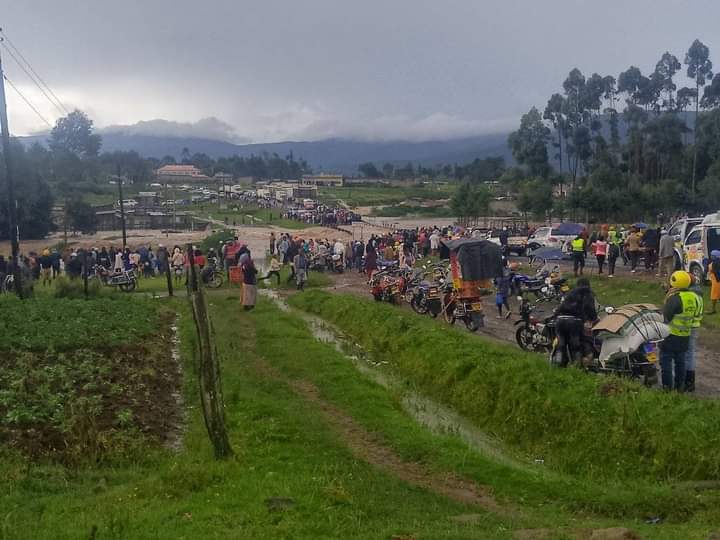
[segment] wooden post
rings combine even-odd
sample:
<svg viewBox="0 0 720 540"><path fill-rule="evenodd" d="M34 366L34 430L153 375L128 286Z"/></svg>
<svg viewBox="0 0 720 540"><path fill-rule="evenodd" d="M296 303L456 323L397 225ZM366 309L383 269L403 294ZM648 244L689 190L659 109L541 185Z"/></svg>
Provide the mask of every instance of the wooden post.
<svg viewBox="0 0 720 540"><path fill-rule="evenodd" d="M86 301L89 297L89 293L88 286L89 277L88 256L86 248L83 252L83 270L84 290L84 294Z"/></svg>
<svg viewBox="0 0 720 540"><path fill-rule="evenodd" d="M187 280L189 297L198 338L199 352L198 372L200 387L200 394L204 418L209 437L214 449L215 459L223 459L233 454L227 433L225 423L220 367L212 334L212 328L203 287L201 287L197 269L194 263L194 255L192 245L188 243L187 248L189 266Z"/></svg>
<svg viewBox="0 0 720 540"><path fill-rule="evenodd" d="M170 255L169 251L166 247L162 247L165 253L165 271L167 282L168 293L171 298L173 295L173 285L171 272L171 268Z"/></svg>

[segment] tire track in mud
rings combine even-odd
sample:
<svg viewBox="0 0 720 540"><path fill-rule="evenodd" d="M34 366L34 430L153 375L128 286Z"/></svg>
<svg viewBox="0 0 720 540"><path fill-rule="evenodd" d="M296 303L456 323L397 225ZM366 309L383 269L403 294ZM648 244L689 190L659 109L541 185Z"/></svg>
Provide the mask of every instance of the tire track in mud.
<svg viewBox="0 0 720 540"><path fill-rule="evenodd" d="M322 398L319 389L311 382L304 380L295 380L286 377L271 365L264 361L257 361L254 366L257 371L265 376L286 384L293 392L318 408L326 421L337 434L355 457L409 484L443 496L462 504L473 505L495 514L517 517L520 513L515 509L498 503L489 487L481 485L452 473L442 473L431 470L420 463L404 460L377 435L366 430L351 416L335 405Z"/></svg>

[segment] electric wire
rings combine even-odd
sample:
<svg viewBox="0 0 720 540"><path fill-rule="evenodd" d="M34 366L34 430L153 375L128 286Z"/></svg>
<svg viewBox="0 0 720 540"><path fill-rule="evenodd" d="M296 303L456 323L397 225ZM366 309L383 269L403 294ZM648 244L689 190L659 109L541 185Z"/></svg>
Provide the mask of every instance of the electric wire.
<svg viewBox="0 0 720 540"><path fill-rule="evenodd" d="M63 115L65 114L63 108L50 97L48 93L40 84L35 78L32 74L18 59L10 48L6 45L5 41L0 41L0 45L2 45L6 51L10 56L25 73L41 92L56 109Z"/></svg>
<svg viewBox="0 0 720 540"><path fill-rule="evenodd" d="M35 113L44 123L48 125L51 129L53 126L35 107L31 102L12 82L5 74L4 78L12 89L16 92Z"/></svg>
<svg viewBox="0 0 720 540"><path fill-rule="evenodd" d="M3 28L0 28L0 39L7 43L17 54L24 62L37 79L48 91L67 115L70 112L45 81L36 71L32 66L27 59L17 47L12 40L8 37Z"/></svg>

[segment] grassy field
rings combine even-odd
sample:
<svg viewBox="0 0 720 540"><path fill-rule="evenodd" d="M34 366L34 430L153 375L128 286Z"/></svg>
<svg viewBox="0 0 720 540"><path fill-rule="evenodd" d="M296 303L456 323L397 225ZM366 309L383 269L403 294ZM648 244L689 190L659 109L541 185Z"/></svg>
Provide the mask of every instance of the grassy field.
<svg viewBox="0 0 720 540"><path fill-rule="evenodd" d="M682 481L720 479L720 405L649 391L630 383L549 368L532 355L523 354L514 347L490 343L394 307L314 290L332 284L327 274L310 273L309 291L293 295L291 304L330 320L398 380L389 389L375 383L332 345L316 340L298 311L284 311L263 298L253 312L242 312L234 284L208 294L221 362L227 421L235 457L214 462L200 411L194 356L195 338L181 282L174 299L149 297L165 291L165 277L141 279L137 292L128 295L105 290L91 300L53 297L53 288L38 288L35 299L22 303L12 297L0 297L0 475L0 540L94 538L381 538L385 539L464 538L509 539L527 529L548 529L550 538L590 537L592 530L623 525L647 539L705 539L720 519L720 494L712 489L697 491ZM407 391L419 391L458 410L497 443L493 453L478 452L451 432L434 433L418 424L402 408ZM163 450L159 433L172 419L168 388L181 383L172 377L167 329L168 317L179 316L186 430L179 451ZM617 278L614 282L593 277L593 285L604 304L662 300L658 285ZM280 289L293 289L283 268ZM64 455L46 449L59 447L65 442ZM661 525L645 523L657 515Z"/></svg>
<svg viewBox="0 0 720 540"><path fill-rule="evenodd" d="M260 225L265 226L270 225L290 229L300 230L310 227L307 224L294 220L282 218L282 209L267 209L254 206L238 206L223 210L220 210L216 204L196 204L187 207L188 211L193 213L199 218L223 221L227 226L238 225Z"/></svg>
<svg viewBox="0 0 720 540"><path fill-rule="evenodd" d="M370 352L424 392L455 409L523 454L542 458L547 466L565 473L600 480L630 478L647 480L720 480L720 456L715 450L720 442L720 404L646 389L628 381L587 376L580 371L553 369L535 355L522 353L513 346L479 340L465 332L447 328L413 314L353 297L315 291L292 298L294 304L332 321Z"/></svg>
<svg viewBox="0 0 720 540"><path fill-rule="evenodd" d="M402 186L352 186L319 188L319 198L325 203L336 204L340 200L351 207L385 205L394 205L409 199L419 199L434 200L450 198L455 189L453 185L446 184L433 186L424 185Z"/></svg>

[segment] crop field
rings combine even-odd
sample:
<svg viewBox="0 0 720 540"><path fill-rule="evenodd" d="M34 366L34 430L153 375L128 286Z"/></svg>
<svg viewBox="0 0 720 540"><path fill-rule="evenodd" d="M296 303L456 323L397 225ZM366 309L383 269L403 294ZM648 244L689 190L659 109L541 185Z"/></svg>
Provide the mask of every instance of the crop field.
<svg viewBox="0 0 720 540"><path fill-rule="evenodd" d="M207 292L216 345L221 362L226 421L234 457L214 461L199 404L194 329L181 284L174 299L151 297L164 289L164 278L143 279L137 293L99 293L87 300L38 291L34 300L0 297L3 318L0 327L0 506L5 510L0 539L110 538L498 538L604 538L619 526L645 539L705 539L720 518L718 438L720 411L716 402L651 391L621 379L593 377L576 370L553 370L535 355L520 352L516 347L483 339L398 308L330 291L331 277L313 272L309 291L295 293L284 269L281 284L265 283L290 304L290 309L262 296L255 311L243 313L235 285ZM593 277L594 286L613 301L631 293L657 302L656 290L623 279L609 285ZM433 402L462 416L461 427L432 427Z"/></svg>
<svg viewBox="0 0 720 540"><path fill-rule="evenodd" d="M447 184L440 184L436 185L390 186L351 186L320 188L319 195L320 199L331 204L337 204L339 200L351 207L386 205L394 205L410 199L429 200L447 199L452 196L455 187Z"/></svg>

